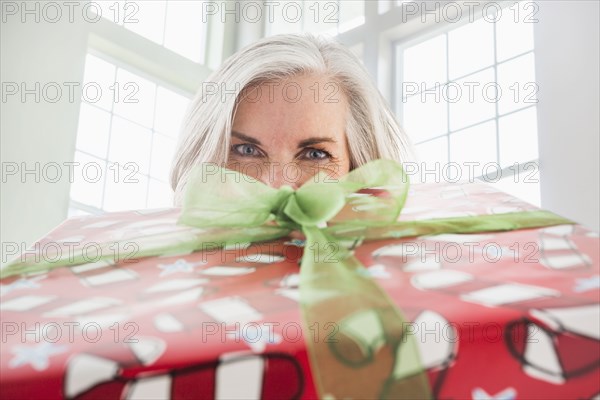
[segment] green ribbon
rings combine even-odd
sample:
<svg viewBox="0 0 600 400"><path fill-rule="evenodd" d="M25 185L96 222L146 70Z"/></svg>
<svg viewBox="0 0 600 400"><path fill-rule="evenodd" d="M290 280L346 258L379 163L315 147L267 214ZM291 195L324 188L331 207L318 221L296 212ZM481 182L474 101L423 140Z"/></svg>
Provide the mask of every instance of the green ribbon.
<svg viewBox="0 0 600 400"><path fill-rule="evenodd" d="M305 324L305 335L316 384L321 398L392 398L399 399L431 398L430 386L420 361L415 338L408 333L403 315L386 294L368 275L365 269L343 243L364 240L405 237L446 233L462 233L509 230L572 223L547 211L541 211L405 222L397 221L408 192L408 180L401 166L389 160L376 160L354 170L336 182L328 182L325 175L319 174L295 191L289 186L274 189L244 175L224 169L208 175L200 169L194 171L188 183L180 222L190 226L248 228L273 223L282 228L301 231L307 237L300 268L300 298ZM379 197L358 192L368 188L381 190ZM327 338L312 333L327 328L334 334ZM234 232L228 239L236 241Z"/></svg>
<svg viewBox="0 0 600 400"><path fill-rule="evenodd" d="M294 230L300 231L307 237L300 268L300 299L305 325L304 333L317 387L321 398L431 398L430 386L420 361L415 338L410 335L402 313L374 281L353 254L353 248L363 240L410 237L448 233L463 233L504 231L573 223L546 210L416 221L397 221L408 192L408 180L401 166L390 160L374 160L358 168L336 181L329 181L325 174L318 174L295 191L289 186L274 189L241 173L223 168L206 169L200 165L191 172L178 223L200 229L147 236L135 240L140 245L135 257L139 258L218 248L234 244L267 241L284 237ZM15 260L0 271L0 278L33 273L88 262L82 254L73 254L51 261L30 262ZM100 260L113 261L116 255L123 257L122 248L130 239L124 243L114 242L101 244ZM380 195L365 194L363 189L377 189Z"/></svg>

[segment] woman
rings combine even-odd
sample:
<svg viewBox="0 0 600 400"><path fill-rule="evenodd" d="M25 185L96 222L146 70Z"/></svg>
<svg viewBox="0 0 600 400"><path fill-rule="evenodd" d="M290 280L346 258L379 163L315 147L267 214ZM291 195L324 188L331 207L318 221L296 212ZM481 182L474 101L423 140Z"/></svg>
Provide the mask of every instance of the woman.
<svg viewBox="0 0 600 400"><path fill-rule="evenodd" d="M265 38L243 49L226 60L201 87L189 108L184 122L182 140L175 156L171 176L171 183L175 193L175 202L179 206L191 167L203 163L215 163L244 173L274 187L286 184L296 188L321 170L333 177L341 176L371 160L381 158L405 162L410 152L408 139L357 57L342 45L333 40L308 34L288 34Z"/></svg>

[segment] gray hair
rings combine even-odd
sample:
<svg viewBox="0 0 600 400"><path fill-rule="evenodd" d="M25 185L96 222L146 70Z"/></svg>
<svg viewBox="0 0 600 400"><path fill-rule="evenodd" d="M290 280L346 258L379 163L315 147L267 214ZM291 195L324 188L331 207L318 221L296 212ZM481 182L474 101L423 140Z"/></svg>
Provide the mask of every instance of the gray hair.
<svg viewBox="0 0 600 400"><path fill-rule="evenodd" d="M382 158L403 162L412 156L411 146L407 136L397 122L386 101L376 87L360 60L346 47L331 38L309 34L284 34L264 38L244 48L227 59L201 86L189 107L183 122L181 139L174 157L171 172L171 185L175 193L175 204L180 205L190 170L196 165L203 163L226 164L230 145L230 135L238 103L244 92L263 83L281 80L297 75L312 74L323 75L334 80L346 97L349 105L346 132L352 170L372 160Z"/></svg>

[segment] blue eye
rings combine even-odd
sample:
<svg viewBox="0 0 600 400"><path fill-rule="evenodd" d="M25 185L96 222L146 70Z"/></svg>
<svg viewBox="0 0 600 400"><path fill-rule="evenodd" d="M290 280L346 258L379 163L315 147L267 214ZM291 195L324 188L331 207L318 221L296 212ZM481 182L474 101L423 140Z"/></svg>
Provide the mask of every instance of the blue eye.
<svg viewBox="0 0 600 400"><path fill-rule="evenodd" d="M254 145L248 144L238 144L240 145L236 145L232 146L232 149L239 155L249 157L255 157L260 156L260 152L259 151Z"/></svg>
<svg viewBox="0 0 600 400"><path fill-rule="evenodd" d="M323 150L315 149L308 149L306 156L308 159L315 160L321 160L326 159L331 157L331 155L327 152Z"/></svg>

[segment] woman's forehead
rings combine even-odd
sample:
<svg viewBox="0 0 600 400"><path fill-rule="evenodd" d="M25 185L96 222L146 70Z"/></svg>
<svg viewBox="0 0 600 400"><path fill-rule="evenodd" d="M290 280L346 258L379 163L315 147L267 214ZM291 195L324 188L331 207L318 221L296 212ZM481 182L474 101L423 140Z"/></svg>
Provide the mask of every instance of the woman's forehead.
<svg viewBox="0 0 600 400"><path fill-rule="evenodd" d="M347 102L342 93L336 86L328 84L334 81L318 76L296 76L281 81L267 83L257 87L257 91L241 100L238 106L233 124L233 129L238 132L255 137L283 136L287 138L300 140L309 136L327 136L340 137L344 135L347 115Z"/></svg>
<svg viewBox="0 0 600 400"><path fill-rule="evenodd" d="M346 101L343 88L338 80L332 76L326 74L312 73L304 73L278 79L266 80L250 85L242 91L242 100L253 103L264 102L268 103L280 100L284 100L290 103L295 104L301 103L309 101L319 104L328 104L342 102Z"/></svg>

